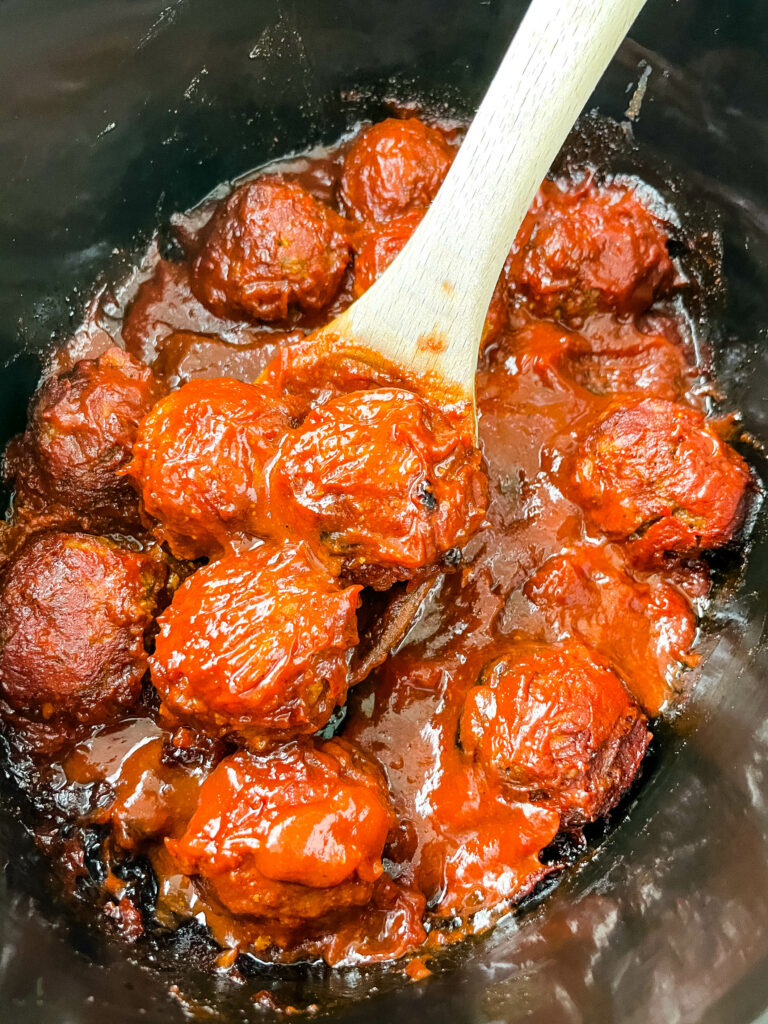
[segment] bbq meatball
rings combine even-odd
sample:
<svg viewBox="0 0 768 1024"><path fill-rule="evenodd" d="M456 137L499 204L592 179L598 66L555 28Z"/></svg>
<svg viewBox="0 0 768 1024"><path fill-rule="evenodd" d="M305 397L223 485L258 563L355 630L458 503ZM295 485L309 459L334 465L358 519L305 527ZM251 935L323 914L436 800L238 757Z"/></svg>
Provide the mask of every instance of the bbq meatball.
<svg viewBox="0 0 768 1024"><path fill-rule="evenodd" d="M370 227L363 235L363 240L357 252L355 263L354 292L358 298L377 280L403 248L422 219L425 211L421 209L415 209L388 222ZM492 298L484 327L481 345L485 344L500 334L507 324L507 313L503 282L501 277Z"/></svg>
<svg viewBox="0 0 768 1024"><path fill-rule="evenodd" d="M608 314L593 316L582 328L583 333L568 332L568 346L560 365L570 378L595 394L606 395L640 392L649 397L675 400L681 396L690 373L682 349L659 332L640 330L633 319L620 321Z"/></svg>
<svg viewBox="0 0 768 1024"><path fill-rule="evenodd" d="M275 178L265 178L240 186L214 213L206 233L206 239L193 263L192 290L202 303L219 317L247 315L265 321L285 319L291 305L307 312L316 312L327 306L337 293L349 258L349 244L344 220L298 185Z"/></svg>
<svg viewBox="0 0 768 1024"><path fill-rule="evenodd" d="M283 448L274 469L274 490L282 493L288 519L296 518L306 530L315 531L327 550L344 560L345 573L354 580L385 589L393 580L410 578L465 541L481 524L487 500L487 480L481 468L481 458L465 425L452 423L448 416L410 392L392 387L344 394L311 411Z"/></svg>
<svg viewBox="0 0 768 1024"><path fill-rule="evenodd" d="M671 585L658 581L643 582L632 578L624 566L609 556L603 548L590 545L550 557L524 587L526 597L541 610L556 636L570 634L597 651L621 677L636 700L648 714L656 714L670 695L672 679L681 666L695 664L697 658L690 652L696 636L696 619L686 599Z"/></svg>
<svg viewBox="0 0 768 1024"><path fill-rule="evenodd" d="M202 786L198 807L180 841L166 840L167 846L188 874L201 876L232 913L279 921L284 927L338 916L349 908L359 907L369 902L375 881L382 875L381 854L394 818L384 781L378 768L356 748L340 739L326 742L292 742L265 756L241 751L222 761Z"/></svg>
<svg viewBox="0 0 768 1024"><path fill-rule="evenodd" d="M666 247L667 236L662 223L641 201L631 186L615 184L601 186L591 181L580 185L561 186L552 182L544 182L519 232L510 254L506 269L511 297L529 305L538 316L578 320L600 310L614 310L620 314L637 313L647 309L657 295L668 289L674 279L674 268Z"/></svg>
<svg viewBox="0 0 768 1024"><path fill-rule="evenodd" d="M443 919L469 915L498 906L503 901L517 903L530 893L535 885L554 870L554 866L541 863L539 855L555 838L560 826L560 814L549 807L510 804L501 798L495 799L485 794L482 811L475 819L454 824L438 834L438 838L426 842L419 858L417 880L419 886L427 896L432 916Z"/></svg>
<svg viewBox="0 0 768 1024"><path fill-rule="evenodd" d="M465 751L474 753L487 772L497 779L514 799L538 803L559 811L566 824L582 824L608 813L631 782L639 766L649 740L645 718L616 675L581 644L573 641L552 645L517 645L485 667L477 686L468 692L460 722L460 739Z"/></svg>
<svg viewBox="0 0 768 1024"><path fill-rule="evenodd" d="M137 700L148 663L143 640L169 573L157 550L146 553L125 549L105 539L78 533L49 533L31 539L5 573L0 590L0 693L14 711L33 721L58 719L95 724L110 720Z"/></svg>
<svg viewBox="0 0 768 1024"><path fill-rule="evenodd" d="M346 156L341 182L341 199L349 215L359 220L387 221L418 207L426 207L436 194L452 162L453 152L441 133L415 118L402 120L387 119L368 128L357 137Z"/></svg>
<svg viewBox="0 0 768 1024"><path fill-rule="evenodd" d="M139 420L150 410L160 391L151 371L120 349L112 347L97 359L80 361L70 373L48 380L33 398L27 429L9 448L4 468L16 491L17 512L22 516L34 516L43 511L68 523L79 523L89 529L107 529L138 522L138 501L132 485L119 474L129 459Z"/></svg>
<svg viewBox="0 0 768 1024"><path fill-rule="evenodd" d="M244 535L268 535L271 529L266 507L264 467L291 423L285 406L270 391L229 378L193 380L161 401L141 424L134 447L134 458L127 470L139 487L144 511L156 521L155 533L180 558L219 555L233 538Z"/></svg>
<svg viewBox="0 0 768 1024"><path fill-rule="evenodd" d="M336 706L346 699L348 654L357 640L356 616L360 587L342 588L304 546L262 546L240 554L232 554L195 572L176 593L170 606L159 619L160 631L151 663L152 679L171 716L190 721L222 735L238 733L255 746L293 734L313 732L325 725Z"/></svg>
<svg viewBox="0 0 768 1024"><path fill-rule="evenodd" d="M725 444L700 412L669 401L645 399L627 403L613 402L592 428L579 448L573 471L573 482L576 494L596 526L614 538L630 538L635 558L651 558L669 551L692 554L728 543L743 520L751 479L746 462L731 448Z"/></svg>

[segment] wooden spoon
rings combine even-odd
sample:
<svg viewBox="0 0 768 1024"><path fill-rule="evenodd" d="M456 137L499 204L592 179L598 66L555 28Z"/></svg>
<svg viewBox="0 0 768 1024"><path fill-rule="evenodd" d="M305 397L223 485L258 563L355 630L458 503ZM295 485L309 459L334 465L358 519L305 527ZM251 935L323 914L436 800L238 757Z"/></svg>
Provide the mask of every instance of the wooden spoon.
<svg viewBox="0 0 768 1024"><path fill-rule="evenodd" d="M645 0L533 0L483 100L445 180L417 230L387 270L367 292L316 336L332 345L373 351L414 379L429 379L439 394L474 402L474 383L482 328L499 274L536 191L579 114Z"/></svg>
<svg viewBox="0 0 768 1024"><path fill-rule="evenodd" d="M474 404L474 382L484 321L500 271L536 191L574 123L645 0L532 0L445 180L417 230L387 270L362 297L319 333L334 348L339 344L354 351L371 350L412 377L429 379L437 395L448 395ZM353 683L361 682L402 641L423 601L435 583L434 576L411 588L399 588L373 629L362 637L349 672Z"/></svg>

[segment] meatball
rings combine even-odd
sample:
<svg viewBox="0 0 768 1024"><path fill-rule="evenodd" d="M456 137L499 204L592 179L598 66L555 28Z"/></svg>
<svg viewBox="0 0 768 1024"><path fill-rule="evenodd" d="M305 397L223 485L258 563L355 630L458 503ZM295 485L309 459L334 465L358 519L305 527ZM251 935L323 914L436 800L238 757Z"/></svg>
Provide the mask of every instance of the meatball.
<svg viewBox="0 0 768 1024"><path fill-rule="evenodd" d="M690 554L723 545L732 538L743 520L752 478L744 460L719 437L700 411L657 398L613 403L598 420L580 446L573 469L573 483L576 495L597 527L616 539L630 539L635 558L650 559L667 551Z"/></svg>
<svg viewBox="0 0 768 1024"><path fill-rule="evenodd" d="M539 806L509 804L484 793L482 813L473 820L456 825L425 844L418 866L417 882L427 896L432 916L443 919L469 915L498 906L502 902L518 902L531 892L535 885L553 871L553 865L543 865L538 856L554 839L560 827L560 816L555 809Z"/></svg>
<svg viewBox="0 0 768 1024"><path fill-rule="evenodd" d="M104 530L138 522L138 500L131 485L120 473L129 460L139 421L151 409L160 391L151 371L120 349L112 347L96 360L81 360L70 373L47 381L33 398L26 432L9 447L4 471L15 487L17 510L21 516L36 515L43 511L67 523L79 523L87 529Z"/></svg>
<svg viewBox="0 0 768 1024"><path fill-rule="evenodd" d="M282 402L269 391L227 377L191 381L162 400L142 422L133 450L135 457L127 469L139 488L145 512L158 522L154 532L180 558L194 558L220 554L232 539L243 535L268 535L271 529L267 512L264 467L291 423Z"/></svg>
<svg viewBox="0 0 768 1024"><path fill-rule="evenodd" d="M425 211L421 209L415 209L386 223L373 226L365 232L355 260L354 293L358 297L364 293L386 269L403 248L421 221ZM494 292L485 322L481 344L486 344L499 335L507 325L507 311L502 277Z"/></svg>
<svg viewBox="0 0 768 1024"><path fill-rule="evenodd" d="M341 199L349 215L359 220L386 221L419 207L426 207L435 196L452 162L453 152L440 132L415 118L402 120L387 119L364 130L355 140L346 156L341 181Z"/></svg>
<svg viewBox="0 0 768 1024"><path fill-rule="evenodd" d="M487 501L487 480L481 468L481 457L464 425L454 425L446 415L409 391L381 388L342 395L311 411L285 445L275 465L274 480L287 506L286 518L298 516L304 528L315 531L329 552L344 559L344 573L356 580L383 589L395 580L412 577L466 540L481 524Z"/></svg>
<svg viewBox="0 0 768 1024"><path fill-rule="evenodd" d="M569 344L562 365L569 376L591 392L601 395L641 392L646 396L674 400L682 395L689 372L682 349L656 330L640 330L632 319L621 322L606 313L591 318L582 328L583 334L569 332Z"/></svg>
<svg viewBox="0 0 768 1024"><path fill-rule="evenodd" d="M591 180L585 184L562 186L552 182L544 182L512 248L506 269L511 296L528 304L538 316L578 320L599 310L614 310L621 314L642 312L674 282L674 268L666 247L667 236L661 221L648 210L632 187L615 183L601 186Z"/></svg>
<svg viewBox="0 0 768 1024"><path fill-rule="evenodd" d="M643 582L636 580L601 548L586 546L551 557L525 585L525 595L540 609L559 637L565 631L596 650L621 677L634 697L648 714L656 714L669 696L672 679L681 666L694 664L697 658L689 653L696 637L696 619L686 599L669 584L661 582Z"/></svg>
<svg viewBox="0 0 768 1024"><path fill-rule="evenodd" d="M589 348L573 349L567 355L564 362L568 375L588 390L599 395L605 395L638 392L673 401L681 395L685 378L685 361L680 351L664 338L654 337L635 351L612 355L596 353Z"/></svg>
<svg viewBox="0 0 768 1024"><path fill-rule="evenodd" d="M0 692L11 709L32 721L59 720L98 724L112 719L137 700L148 663L143 640L169 573L157 550L146 553L125 549L105 539L78 533L48 533L32 538L6 571L0 589Z"/></svg>
<svg viewBox="0 0 768 1024"><path fill-rule="evenodd" d="M292 734L313 732L325 725L335 707L346 699L348 656L357 639L356 616L360 587L342 588L304 546L279 546L266 545L226 557L197 571L178 589L170 606L159 619L160 630L151 664L152 678L169 714L223 735L237 733L256 746Z"/></svg>
<svg viewBox="0 0 768 1024"><path fill-rule="evenodd" d="M231 912L295 925L341 915L346 909L367 905L382 871L381 854L394 818L389 797L380 770L356 748L341 740L292 742L267 755L239 752L221 762L202 786L199 804L182 838L165 842L186 873L202 877Z"/></svg>
<svg viewBox="0 0 768 1024"><path fill-rule="evenodd" d="M285 319L292 305L306 312L316 312L327 306L336 295L349 259L349 241L344 220L298 185L275 178L265 178L240 186L214 213L206 233L206 239L193 264L192 290L202 303L219 317L246 315L265 321Z"/></svg>
<svg viewBox="0 0 768 1024"><path fill-rule="evenodd" d="M487 772L498 780L512 797L558 810L566 824L581 825L608 813L635 776L650 738L645 718L616 675L582 645L572 640L562 644L513 646L484 669L478 684L467 695L460 722L460 740L466 752L474 753Z"/></svg>

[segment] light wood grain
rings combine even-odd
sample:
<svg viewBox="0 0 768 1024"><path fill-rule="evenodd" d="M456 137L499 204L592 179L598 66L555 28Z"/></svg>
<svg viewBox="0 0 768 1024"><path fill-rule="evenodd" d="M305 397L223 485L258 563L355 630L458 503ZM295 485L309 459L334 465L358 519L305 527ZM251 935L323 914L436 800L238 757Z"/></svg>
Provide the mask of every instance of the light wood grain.
<svg viewBox="0 0 768 1024"><path fill-rule="evenodd" d="M414 374L444 381L459 395L474 402L474 381L483 322L503 263L537 189L575 121L645 0L533 0L496 74L441 189L408 244L376 283L323 332L343 342L371 349Z"/></svg>

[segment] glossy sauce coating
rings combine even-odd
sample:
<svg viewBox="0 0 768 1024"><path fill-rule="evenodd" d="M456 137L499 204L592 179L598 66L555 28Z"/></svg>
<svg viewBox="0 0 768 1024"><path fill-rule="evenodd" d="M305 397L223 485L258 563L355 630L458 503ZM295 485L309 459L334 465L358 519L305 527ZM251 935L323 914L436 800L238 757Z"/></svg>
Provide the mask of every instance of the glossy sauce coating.
<svg viewBox="0 0 768 1024"><path fill-rule="evenodd" d="M192 266L192 291L217 316L247 315L266 321L285 319L290 305L294 304L305 310L317 310L327 306L337 291L349 257L349 245L342 219L297 184L267 178L238 188L213 216L205 231L205 241Z"/></svg>
<svg viewBox="0 0 768 1024"><path fill-rule="evenodd" d="M190 874L199 873L212 882L220 899L235 913L300 922L369 902L374 882L382 873L381 855L393 818L382 777L373 764L342 741L314 742L288 744L278 752L264 755L236 754L220 763L201 789L200 802L182 838L166 843Z"/></svg>
<svg viewBox="0 0 768 1024"><path fill-rule="evenodd" d="M641 313L670 286L674 277L674 268L666 247L667 234L663 224L645 205L632 187L617 184L606 190L587 177L583 182L563 186L559 183L544 182L513 246L507 266L508 288L538 314L550 317L578 320L592 313L609 310L622 314Z"/></svg>
<svg viewBox="0 0 768 1024"><path fill-rule="evenodd" d="M262 328L257 329L245 317L224 318L217 316L199 301L191 291L191 269L188 263L176 263L156 258L152 274L140 284L121 324L121 336L128 352L151 366L158 359L158 369L162 369L162 364L173 360L173 346L165 341L178 333L190 334L195 333L241 348L255 344L260 348L261 342L270 343ZM214 375L223 376L222 369Z"/></svg>
<svg viewBox="0 0 768 1024"><path fill-rule="evenodd" d="M651 557L670 551L686 554L722 545L732 538L742 520L751 480L745 461L721 440L701 412L663 401L642 399L610 406L591 429L580 448L574 465L573 478L575 490L596 525L611 537L631 539L630 550L635 557Z"/></svg>
<svg viewBox="0 0 768 1024"><path fill-rule="evenodd" d="M348 214L358 220L383 222L406 213L410 210L427 206L436 193L452 162L453 152L439 131L415 118L403 120L388 119L365 129L353 143L346 158L340 184L341 201Z"/></svg>
<svg viewBox="0 0 768 1024"><path fill-rule="evenodd" d="M527 580L524 595L541 613L555 635L566 633L589 645L612 665L647 713L656 715L669 695L669 684L680 665L694 665L698 658L690 653L696 634L696 620L689 603L676 588L659 579L640 580L633 577L627 561L616 548L580 545L546 560L538 571Z"/></svg>
<svg viewBox="0 0 768 1024"><path fill-rule="evenodd" d="M110 871L104 887L104 912L129 942L156 925L170 930L192 917L207 924L230 966L239 951L274 960L323 958L329 964L361 964L432 950L495 921L561 866L555 839L578 843L582 825L610 812L637 776L649 738L648 721L687 686L680 670L696 662L694 601L707 596L708 574L700 552L737 538L755 488L745 464L706 417L694 391L687 319L667 298L681 279L666 246L673 229L636 183L587 172L543 184L512 250L489 311L477 383L480 452L474 448L464 409L438 406L413 383L357 353L314 344L311 333L370 285L407 241L452 163L456 131L411 118L388 119L324 155L292 161L175 221L185 259L154 259L124 313L121 339L153 372L126 356L120 373L158 390L120 430L112 482L131 498L135 552L94 537L81 542L99 571L73 571L53 599L46 590L30 614L24 601L33 570L9 543L0 597L23 624L6 635L0 670L14 746L39 761L54 736L70 789L66 812L79 827L109 830L105 857L119 864L126 851L152 863L158 901L149 909ZM84 671L38 669L45 620L58 638L73 623L80 640L91 627L127 655L119 686L98 646L85 645ZM370 677L358 683L359 643L429 587L410 632L397 631ZM114 558L124 567L162 564L170 580L162 599L152 571L142 596L116 614ZM22 527L20 510L9 531L49 530L69 513L50 502ZM114 379L100 380L100 360L72 371L110 396ZM24 718L30 707L47 716L45 743ZM42 534L65 566L72 539ZM41 435L33 415L24 450ZM106 530L120 521L117 508L96 528Z"/></svg>

